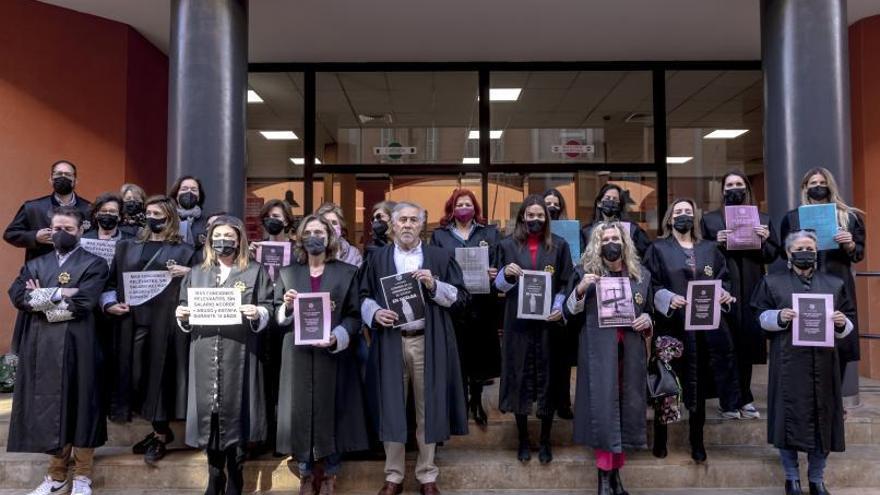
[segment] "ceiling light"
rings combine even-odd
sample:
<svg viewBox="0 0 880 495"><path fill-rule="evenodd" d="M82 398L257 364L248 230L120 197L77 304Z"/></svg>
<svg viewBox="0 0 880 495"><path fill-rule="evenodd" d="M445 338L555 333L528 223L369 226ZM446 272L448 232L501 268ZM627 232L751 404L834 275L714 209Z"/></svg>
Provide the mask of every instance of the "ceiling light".
<svg viewBox="0 0 880 495"><path fill-rule="evenodd" d="M669 156L665 159L667 164L683 164L689 162L694 158L691 156L681 156L679 157Z"/></svg>
<svg viewBox="0 0 880 495"><path fill-rule="evenodd" d="M479 157L464 157L462 161L462 164L479 164L480 162Z"/></svg>
<svg viewBox="0 0 880 495"><path fill-rule="evenodd" d="M490 130L489 135L490 133L490 139L500 139L504 130ZM469 132L468 139L479 139L479 130L474 130Z"/></svg>
<svg viewBox="0 0 880 495"><path fill-rule="evenodd" d="M748 129L718 129L704 136L704 139L733 139L738 137L748 132Z"/></svg>
<svg viewBox="0 0 880 495"><path fill-rule="evenodd" d="M519 98L522 88L490 88L489 92L490 94L490 101L515 101Z"/></svg>
<svg viewBox="0 0 880 495"><path fill-rule="evenodd" d="M295 140L299 139L293 131L286 130L284 131L259 131L265 139L270 140Z"/></svg>
<svg viewBox="0 0 880 495"><path fill-rule="evenodd" d="M305 161L304 158L295 158L291 157L290 160L293 164L298 165L304 165ZM317 158L315 158L315 164L320 165L323 163Z"/></svg>
<svg viewBox="0 0 880 495"><path fill-rule="evenodd" d="M247 93L247 102L250 103L262 103L265 101L253 90L248 90Z"/></svg>

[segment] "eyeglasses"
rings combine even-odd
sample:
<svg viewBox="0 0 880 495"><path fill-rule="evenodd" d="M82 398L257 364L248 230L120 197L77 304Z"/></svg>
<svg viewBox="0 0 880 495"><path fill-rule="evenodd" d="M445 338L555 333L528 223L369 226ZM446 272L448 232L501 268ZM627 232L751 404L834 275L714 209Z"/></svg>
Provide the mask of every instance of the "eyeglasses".
<svg viewBox="0 0 880 495"><path fill-rule="evenodd" d="M52 174L51 178L62 178L62 177L66 178L75 179L75 176L76 177L74 173L56 172Z"/></svg>

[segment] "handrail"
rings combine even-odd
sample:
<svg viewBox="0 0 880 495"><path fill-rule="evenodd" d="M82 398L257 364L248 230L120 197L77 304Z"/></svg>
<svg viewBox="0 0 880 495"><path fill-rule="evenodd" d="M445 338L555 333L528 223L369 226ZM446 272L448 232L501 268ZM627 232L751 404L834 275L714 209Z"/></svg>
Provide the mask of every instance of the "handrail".
<svg viewBox="0 0 880 495"><path fill-rule="evenodd" d="M873 272L856 272L856 276L873 277L880 277L880 272L876 272L872 271Z"/></svg>

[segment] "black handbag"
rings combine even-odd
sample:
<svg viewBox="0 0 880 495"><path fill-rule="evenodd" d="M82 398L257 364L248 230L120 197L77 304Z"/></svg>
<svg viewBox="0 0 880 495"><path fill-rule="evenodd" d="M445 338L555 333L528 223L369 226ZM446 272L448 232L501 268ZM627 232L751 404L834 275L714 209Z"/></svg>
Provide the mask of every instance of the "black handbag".
<svg viewBox="0 0 880 495"><path fill-rule="evenodd" d="M657 358L652 358L649 363L647 377L647 387L648 399L653 402L659 401L666 397L677 396L681 394L682 389L677 376L670 365Z"/></svg>

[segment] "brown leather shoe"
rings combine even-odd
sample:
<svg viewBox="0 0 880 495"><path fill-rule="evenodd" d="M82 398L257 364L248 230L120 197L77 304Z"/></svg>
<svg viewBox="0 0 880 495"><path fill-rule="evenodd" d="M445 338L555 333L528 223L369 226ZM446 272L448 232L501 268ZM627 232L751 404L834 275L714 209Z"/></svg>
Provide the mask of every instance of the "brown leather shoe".
<svg viewBox="0 0 880 495"><path fill-rule="evenodd" d="M300 486L299 495L315 495L316 493L314 486L315 478L311 475L303 476L300 480Z"/></svg>
<svg viewBox="0 0 880 495"><path fill-rule="evenodd" d="M386 481L383 486L380 490L377 495L398 495L403 492L403 488L402 484L393 483L393 482Z"/></svg>
<svg viewBox="0 0 880 495"><path fill-rule="evenodd" d="M337 478L334 474L330 476L326 476L321 480L320 489L319 495L335 495L335 487Z"/></svg>
<svg viewBox="0 0 880 495"><path fill-rule="evenodd" d="M421 495L439 495L440 492L435 481L430 483L426 483L421 485L420 490Z"/></svg>

